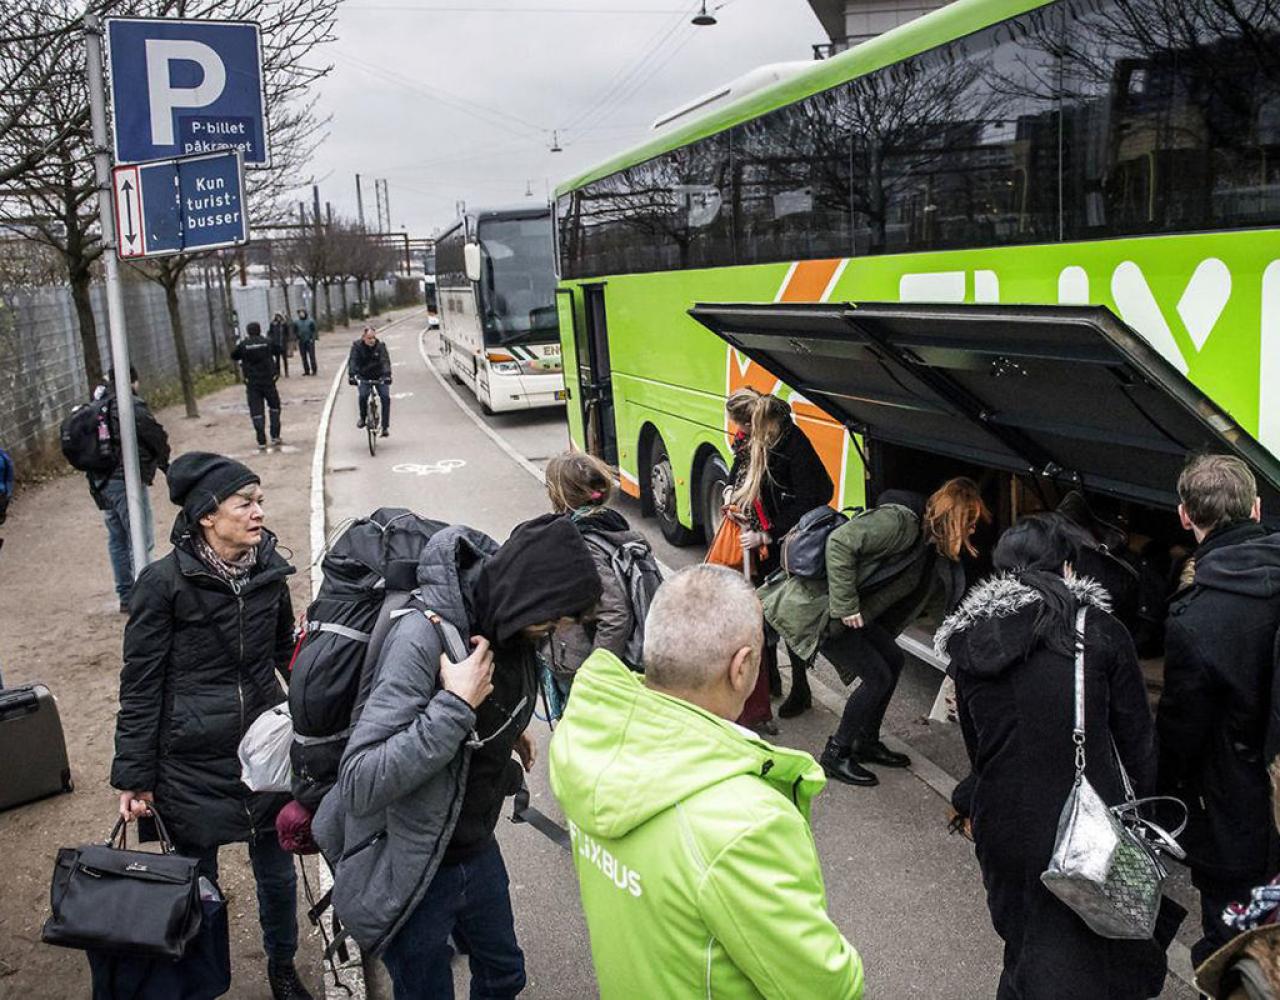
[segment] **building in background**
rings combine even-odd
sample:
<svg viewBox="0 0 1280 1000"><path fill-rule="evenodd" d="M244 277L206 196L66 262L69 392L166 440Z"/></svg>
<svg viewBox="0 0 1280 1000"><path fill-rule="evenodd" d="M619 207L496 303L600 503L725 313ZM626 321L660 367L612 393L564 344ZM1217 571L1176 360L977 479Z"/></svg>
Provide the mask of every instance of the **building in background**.
<svg viewBox="0 0 1280 1000"><path fill-rule="evenodd" d="M815 58L822 59L838 53L943 6L949 0L809 0L810 5L819 19L829 38L828 42L813 45Z"/></svg>

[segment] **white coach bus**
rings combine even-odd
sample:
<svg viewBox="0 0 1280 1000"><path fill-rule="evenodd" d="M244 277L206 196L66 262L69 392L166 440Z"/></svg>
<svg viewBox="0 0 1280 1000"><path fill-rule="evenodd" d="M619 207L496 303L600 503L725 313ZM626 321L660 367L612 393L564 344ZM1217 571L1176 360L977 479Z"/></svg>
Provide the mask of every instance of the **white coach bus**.
<svg viewBox="0 0 1280 1000"><path fill-rule="evenodd" d="M551 213L546 205L521 208L469 210L436 241L436 272L441 344L452 380L471 389L486 414L562 405L565 397L556 302Z"/></svg>

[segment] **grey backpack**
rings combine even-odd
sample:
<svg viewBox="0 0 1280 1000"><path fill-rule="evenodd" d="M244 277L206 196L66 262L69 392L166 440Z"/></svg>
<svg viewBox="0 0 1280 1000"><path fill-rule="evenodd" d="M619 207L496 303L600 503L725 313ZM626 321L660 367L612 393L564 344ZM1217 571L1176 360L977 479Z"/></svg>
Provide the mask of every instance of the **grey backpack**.
<svg viewBox="0 0 1280 1000"><path fill-rule="evenodd" d="M605 554L628 597L633 623L622 658L630 668L642 672L644 625L653 597L664 579L648 541L633 539L618 543L609 532L588 531L582 535L587 545Z"/></svg>
<svg viewBox="0 0 1280 1000"><path fill-rule="evenodd" d="M787 574L812 579L825 579L827 574L826 567L826 544L830 535L849 520L849 514L824 505L808 511L783 538L781 549L781 563ZM861 508L845 508L851 512L858 512Z"/></svg>

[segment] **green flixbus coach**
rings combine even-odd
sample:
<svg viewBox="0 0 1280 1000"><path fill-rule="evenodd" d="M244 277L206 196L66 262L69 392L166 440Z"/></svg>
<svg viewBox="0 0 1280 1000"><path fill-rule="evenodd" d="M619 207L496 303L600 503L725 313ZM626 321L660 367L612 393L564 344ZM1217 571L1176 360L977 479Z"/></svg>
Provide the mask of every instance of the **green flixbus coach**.
<svg viewBox="0 0 1280 1000"><path fill-rule="evenodd" d="M711 536L716 525L729 454L723 403L726 393L745 384L785 396L837 481L840 506L865 503L888 485L929 491L952 474L979 480L1001 526L1076 489L1126 525L1134 546L1151 537L1177 543L1175 481L1187 453L1199 449L1229 450L1245 458L1258 475L1265 513L1280 516L1280 55L1280 0L958 0L938 11L668 131L561 186L556 193L558 309L573 441L619 466L624 484L676 544Z"/></svg>

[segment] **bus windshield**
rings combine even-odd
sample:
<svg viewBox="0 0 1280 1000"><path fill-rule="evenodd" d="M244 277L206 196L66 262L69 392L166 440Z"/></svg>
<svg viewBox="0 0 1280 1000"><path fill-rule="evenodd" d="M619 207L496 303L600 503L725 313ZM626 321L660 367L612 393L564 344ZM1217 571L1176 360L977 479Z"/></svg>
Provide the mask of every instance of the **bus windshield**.
<svg viewBox="0 0 1280 1000"><path fill-rule="evenodd" d="M507 344L558 340L559 334L555 302L555 283L551 220L548 214L533 218L488 219L479 222L478 237L482 247L484 264L480 290L482 322L486 344Z"/></svg>

